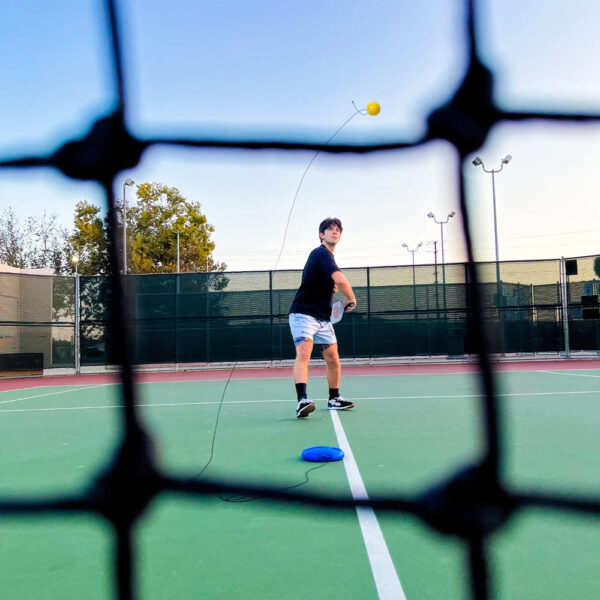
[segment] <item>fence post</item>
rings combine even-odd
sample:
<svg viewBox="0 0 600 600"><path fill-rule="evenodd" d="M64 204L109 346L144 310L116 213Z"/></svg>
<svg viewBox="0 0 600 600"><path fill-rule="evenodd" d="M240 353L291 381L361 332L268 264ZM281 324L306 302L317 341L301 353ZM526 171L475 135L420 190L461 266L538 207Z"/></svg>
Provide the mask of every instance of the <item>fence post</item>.
<svg viewBox="0 0 600 600"><path fill-rule="evenodd" d="M562 320L563 322L564 348L565 357L570 359L569 323L568 325L568 303L567 292L566 275L565 258L561 256L559 273L561 289Z"/></svg>
<svg viewBox="0 0 600 600"><path fill-rule="evenodd" d="M210 284L208 271L206 274L205 305L206 328L205 332L205 336L206 362L210 362L210 320L209 315L210 311L209 300L209 284Z"/></svg>
<svg viewBox="0 0 600 600"><path fill-rule="evenodd" d="M75 308L74 335L74 341L75 349L74 347L75 368L76 374L79 374L81 365L80 348L80 283L79 274L76 272L75 279L75 296L74 300Z"/></svg>
<svg viewBox="0 0 600 600"><path fill-rule="evenodd" d="M174 345L175 371L178 372L179 370L179 362L178 339L178 320L179 318L178 309L180 290L180 275L179 268L175 275L174 298Z"/></svg>
<svg viewBox="0 0 600 600"><path fill-rule="evenodd" d="M273 310L273 271L269 270L269 295L270 317L270 337L271 359L271 366L273 366L274 356L275 355L274 350L273 321L274 323Z"/></svg>
<svg viewBox="0 0 600 600"><path fill-rule="evenodd" d="M366 279L367 287L367 314L368 336L368 354L370 360L373 356L372 347L372 341L371 318L371 296L370 273L370 267L367 267L367 275Z"/></svg>

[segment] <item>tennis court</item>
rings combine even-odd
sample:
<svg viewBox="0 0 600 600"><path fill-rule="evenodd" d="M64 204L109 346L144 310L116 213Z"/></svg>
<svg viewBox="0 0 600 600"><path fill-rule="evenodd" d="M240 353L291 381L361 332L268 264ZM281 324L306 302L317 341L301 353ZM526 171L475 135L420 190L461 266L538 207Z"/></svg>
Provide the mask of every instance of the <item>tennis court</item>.
<svg viewBox="0 0 600 600"><path fill-rule="evenodd" d="M472 364L345 368L342 393L357 404L356 410L340 414L325 410L326 383L320 368L314 369L308 389L318 408L307 421L294 418L295 396L288 371L282 369L144 374L138 377L142 419L157 441L160 466L172 473L217 477L285 488L304 483L299 490L352 497L363 483L369 496L396 495L417 496L482 453L479 379ZM460 540L438 534L417 518L394 512L375 513L376 519L359 518L355 509L335 510L235 496L189 498L163 493L151 504L136 529L139 587L142 598L239 598L243 599L358 598L458 599L469 596L466 550ZM0 462L3 497L44 497L81 491L108 460L120 436L121 390L109 375L0 381ZM500 363L498 377L505 460L503 471L507 487L597 496L600 491L600 360ZM112 576L112 532L102 519L77 515L2 517L2 598L109 598L114 592ZM491 560L497 599L594 599L600 596L600 538L597 534L597 518L568 512L522 509L491 538ZM317 445L339 446L347 453L343 462L309 463L300 460L301 449Z"/></svg>

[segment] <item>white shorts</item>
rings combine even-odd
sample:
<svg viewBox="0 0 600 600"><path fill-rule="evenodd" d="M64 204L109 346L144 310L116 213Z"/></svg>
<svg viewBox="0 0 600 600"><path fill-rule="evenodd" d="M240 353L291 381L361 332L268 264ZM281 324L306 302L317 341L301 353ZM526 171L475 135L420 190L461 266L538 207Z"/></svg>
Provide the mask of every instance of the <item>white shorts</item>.
<svg viewBox="0 0 600 600"><path fill-rule="evenodd" d="M290 313L289 318L290 327L295 346L307 340L311 340L315 343L329 345L338 343L335 334L332 324L327 320L319 320L309 315L298 313Z"/></svg>

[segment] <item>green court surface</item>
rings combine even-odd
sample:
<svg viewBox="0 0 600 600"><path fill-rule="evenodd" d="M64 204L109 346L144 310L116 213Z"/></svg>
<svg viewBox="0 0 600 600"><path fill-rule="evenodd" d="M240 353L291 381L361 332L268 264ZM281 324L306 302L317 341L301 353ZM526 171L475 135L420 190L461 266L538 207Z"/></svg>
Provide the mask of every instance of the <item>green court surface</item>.
<svg viewBox="0 0 600 600"><path fill-rule="evenodd" d="M326 380L312 377L308 390L318 408L307 420L295 419L293 387L289 378L230 380L219 415L212 460L204 474L286 487L302 482L311 464L300 460L301 449L316 445L340 446L332 420L338 416L368 494L416 494L478 456L482 447L482 426L476 374L344 376L342 393L356 402L356 410L333 415L325 409ZM152 504L136 530L139 596L146 600L179 599L378 599L378 593L356 511L309 508L264 501L227 502L219 498L185 498L164 494ZM107 459L120 434L119 387L114 384L33 388L0 393L0 496L43 496L80 490ZM498 375L505 452L504 477L514 487L585 495L600 494L600 370L507 372ZM0 518L1 599L112 599L112 533L103 521L88 516L46 516ZM600 518L548 510L521 510L491 540L492 573L496 598L515 600L600 599ZM208 462L225 381L176 381L138 384L143 419L157 440L160 464L167 471L183 475L197 474ZM377 514L391 560L407 600L469 598L466 552L460 541L439 535L417 519L401 514ZM352 496L343 462L330 463L309 473L309 482L299 489Z"/></svg>

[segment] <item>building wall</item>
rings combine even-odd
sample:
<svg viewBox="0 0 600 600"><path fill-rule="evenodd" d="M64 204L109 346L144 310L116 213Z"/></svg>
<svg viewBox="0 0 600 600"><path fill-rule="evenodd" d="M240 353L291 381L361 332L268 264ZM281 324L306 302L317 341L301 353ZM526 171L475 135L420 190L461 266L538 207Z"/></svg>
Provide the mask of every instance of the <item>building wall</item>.
<svg viewBox="0 0 600 600"><path fill-rule="evenodd" d="M53 274L52 269L20 269L0 264L0 323L0 353L44 353L44 367L50 366L52 359L52 298ZM18 325L10 325L6 322L18 323Z"/></svg>

